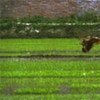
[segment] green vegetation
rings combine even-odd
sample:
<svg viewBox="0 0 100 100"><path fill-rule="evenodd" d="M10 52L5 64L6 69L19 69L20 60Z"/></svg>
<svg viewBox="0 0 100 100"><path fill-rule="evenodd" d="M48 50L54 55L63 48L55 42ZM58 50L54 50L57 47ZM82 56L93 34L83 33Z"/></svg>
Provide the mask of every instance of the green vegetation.
<svg viewBox="0 0 100 100"><path fill-rule="evenodd" d="M95 13L90 11L80 15L72 15L68 17L54 18L51 19L46 17L38 16L24 18L14 19L12 18L0 19L0 100L100 100L100 60L99 62L100 56L100 46L94 46L92 50L88 53L83 53L81 49L80 40L77 38L82 38L87 35L100 36L100 16Z"/></svg>
<svg viewBox="0 0 100 100"><path fill-rule="evenodd" d="M100 95L98 94L77 94L79 95L75 94L71 95L72 94L63 95L57 94L59 95L55 94L56 95L52 94L54 95L49 94L51 95L23 95L9 96L2 96L0 99L3 100L19 100L19 99L23 100L21 99L26 100L42 100L40 99L46 100L44 99L49 100L67 100L65 99L69 100L73 100L74 97L74 100L82 100L80 99L87 100L91 99L90 100L92 99L95 100L99 100L100 99Z"/></svg>
<svg viewBox="0 0 100 100"><path fill-rule="evenodd" d="M94 47L90 52L86 54L82 53L81 48L80 42L82 42L78 39L70 39L64 38L66 39L1 39L0 42L0 56L16 56L20 55L24 56L37 55L82 55L86 56L88 55L95 56L99 56L100 54L99 49L100 51L100 47L98 46L94 46Z"/></svg>
<svg viewBox="0 0 100 100"><path fill-rule="evenodd" d="M27 17L23 18L16 18L18 19L10 18L4 18L0 19L0 23L5 23L18 22L16 21L22 22L31 23L29 22L34 23L63 23L70 22L68 23L73 22L71 23L76 22L99 22L100 20L99 14L98 16L95 12L89 12L91 11L87 12L83 13L85 14L77 15L73 14L73 15L66 17L61 17L51 18L40 16Z"/></svg>
<svg viewBox="0 0 100 100"><path fill-rule="evenodd" d="M0 56L4 57L11 56L12 56L12 58L4 58L0 58L0 99L3 100L22 100L20 99L33 100L33 99L38 100L44 99L47 100L67 100L65 99L71 100L76 99L74 100L79 100L83 99L88 100L94 99L95 100L99 100L100 98L99 94L100 86L100 61L94 57L98 56L100 56L100 51L99 53L100 47L98 46L94 46L94 48L88 53L82 53L81 49L80 40L76 39L70 39L64 38L66 39L1 39L0 42ZM69 57L69 58L50 58L49 59L45 58L27 58L21 58L17 56L27 56L42 55L48 55L52 56L55 55L55 56L59 55L63 57L64 56L69 56ZM77 58L73 56L79 56L80 55L82 57ZM74 59L70 57L70 55L74 57ZM90 58L86 58L86 57L91 56ZM84 55L85 57L84 59L82 58ZM13 58L15 55L16 57L17 58Z"/></svg>
<svg viewBox="0 0 100 100"><path fill-rule="evenodd" d="M25 97L22 95L26 95L26 94L31 96L31 98L36 98L37 100L40 96L41 100L45 95L45 98L51 99L49 98L52 97L56 98L60 97L64 98L65 97L70 98L76 96L74 97L78 99L79 100L80 98L80 93L82 97L81 98L90 98L90 96L88 96L88 94L94 97L99 98L99 96L97 95L100 89L100 84L99 86L100 80L100 72L99 61L90 62L93 60L87 61L83 61L81 60L77 61L73 61L49 60L24 60L14 59L12 60L0 60L0 75L1 79L0 84L0 88L1 98L4 98L8 95L13 95L9 98L20 98ZM17 95L17 97L13 96L15 95ZM5 95L6 95L5 97L2 96ZM32 96L33 94L34 96L34 97ZM59 97L58 95L59 93Z"/></svg>
<svg viewBox="0 0 100 100"><path fill-rule="evenodd" d="M77 49L80 45L80 41L77 39L70 39L64 38L66 39L1 39L0 42L0 52L1 50L4 51L21 51L25 50L28 51L32 51L47 50L64 50L68 49L66 50L74 49L75 51L75 47ZM72 42L73 41L75 42Z"/></svg>
<svg viewBox="0 0 100 100"><path fill-rule="evenodd" d="M69 92L72 93L87 93L86 88L92 90L90 89L94 89L95 90L89 92L91 93L95 93L98 91L97 88L100 88L100 85L96 83L99 82L100 72L99 61L93 61L95 62L87 61L89 62L85 61L60 61L60 63L58 59L58 61L49 60L39 61L26 61L14 60L2 61L1 59L0 63L1 67L0 65L1 72L0 70L1 83L0 81L1 87L2 92L4 88L8 88L6 86L10 87L12 85L10 84L16 85L21 88L16 89L15 93L24 93L22 92L34 93L36 92L37 94L42 92L45 93L51 93L55 92L60 93L56 91L58 86L58 89L60 85L64 85L67 89L67 86L73 89ZM26 85L26 84L30 84L31 85ZM80 87L85 87L85 89L83 88ZM35 88L34 86L35 83ZM25 92L24 90L25 87ZM79 89L78 91L76 90ZM34 88L31 88L32 87ZM41 89L38 89L39 88Z"/></svg>
<svg viewBox="0 0 100 100"><path fill-rule="evenodd" d="M99 61L90 62L89 60L89 62L85 61L69 61L71 62L67 61L59 61L61 62L57 61L26 61L20 62L20 61L16 59L16 61L2 61L0 62L1 68L0 66L1 71L1 73L0 71L2 77L8 77L6 76L11 77L26 77L24 76L31 77L38 76L43 77L41 76L46 77L44 76L51 77L64 77L62 76L67 77L81 77L85 75L83 75L84 73L88 76L86 77L90 76L95 76L93 77L99 76L99 72L98 70L100 69L99 65ZM91 71L94 71L93 74ZM89 67L86 66L88 65ZM96 69L95 67L96 65ZM90 74L92 73L92 75Z"/></svg>
<svg viewBox="0 0 100 100"><path fill-rule="evenodd" d="M99 28L100 24L100 20L99 16L96 16L96 14L89 13L85 13L87 14L81 16L77 16L73 15L69 17L63 18L50 19L45 17L37 16L30 18L14 19L0 19L0 38L45 38L63 38L67 37L68 38L72 37L75 38L80 36L89 35L93 35L100 36L100 32Z"/></svg>
<svg viewBox="0 0 100 100"><path fill-rule="evenodd" d="M12 23L6 24L8 23L0 24L0 38L77 38L89 35L99 36L100 35L99 32L99 28L100 24L99 22L97 23L92 23L88 24L87 22L87 24L83 23L37 23L39 24L33 23L23 23L17 22L19 23Z"/></svg>

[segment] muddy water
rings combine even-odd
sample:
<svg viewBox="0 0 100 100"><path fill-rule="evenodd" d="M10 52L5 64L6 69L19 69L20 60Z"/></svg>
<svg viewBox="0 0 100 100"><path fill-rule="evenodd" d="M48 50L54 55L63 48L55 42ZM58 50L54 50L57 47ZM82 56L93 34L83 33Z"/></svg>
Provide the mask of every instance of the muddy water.
<svg viewBox="0 0 100 100"><path fill-rule="evenodd" d="M15 61L19 60L17 61L22 60L68 60L71 61L69 60L73 61L84 60L94 61L95 60L100 60L100 56L85 56L81 55L75 56L71 56L65 55L67 56L63 55L33 55L29 56L0 56L0 60L15 60Z"/></svg>

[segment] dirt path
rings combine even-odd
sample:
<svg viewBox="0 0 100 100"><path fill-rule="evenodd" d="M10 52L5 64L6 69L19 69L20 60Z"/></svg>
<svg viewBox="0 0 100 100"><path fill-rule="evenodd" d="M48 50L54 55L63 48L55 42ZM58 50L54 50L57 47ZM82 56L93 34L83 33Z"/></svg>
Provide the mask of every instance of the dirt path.
<svg viewBox="0 0 100 100"><path fill-rule="evenodd" d="M42 60L47 59L50 60L48 59L52 60L50 59L57 60L100 60L100 56L93 56L87 55L89 56L81 55L31 55L29 56L0 56L0 60L5 59L14 59L27 60Z"/></svg>

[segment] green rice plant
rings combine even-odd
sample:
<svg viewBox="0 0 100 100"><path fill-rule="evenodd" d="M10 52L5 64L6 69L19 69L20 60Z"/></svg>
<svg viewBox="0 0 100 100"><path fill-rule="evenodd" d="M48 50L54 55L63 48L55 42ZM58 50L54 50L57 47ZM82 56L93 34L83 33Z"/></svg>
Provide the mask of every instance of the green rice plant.
<svg viewBox="0 0 100 100"><path fill-rule="evenodd" d="M62 95L58 94L49 94L47 95L17 95L9 96L11 95L7 96L4 96L6 95L0 96L0 99L3 100L19 100L19 99L23 100L21 99L26 100L24 99L29 100L67 100L65 99L69 100L73 100L74 97L74 100L82 100L80 99L86 100L90 100L88 99L92 100L90 99L99 100L100 99L100 95L98 94L66 94L64 95L60 94Z"/></svg>
<svg viewBox="0 0 100 100"><path fill-rule="evenodd" d="M95 46L90 52L86 54L82 53L82 49L81 51L82 46L80 45L80 41L77 39L2 39L4 40L0 40L0 56L23 56L38 55L80 55L89 56L87 55L95 56L99 56L100 54L99 49L100 51L100 47L99 46Z"/></svg>
<svg viewBox="0 0 100 100"><path fill-rule="evenodd" d="M19 95L18 97L19 99L21 94L21 96L30 95L35 95L33 96L39 95L35 98L41 97L39 98L43 98L44 94L46 97L44 98L49 98L51 97L47 95L51 95L55 97L53 98L58 98L57 94L62 95L65 97L70 98L76 95L76 98L80 99L80 95L84 94L82 98L91 98L86 94L95 94L92 96L98 98L100 97L96 94L99 93L100 87L100 70L99 61L97 60L96 59L93 63L93 60L84 61L84 60L73 61L73 60L68 61L66 60L28 60L22 59L24 60L17 59L13 59L11 60L0 60L0 94L1 98L6 99L7 95L12 95L12 98L9 99L16 99L15 95ZM2 96L5 95L5 97ZM68 95L70 94L71 96Z"/></svg>
<svg viewBox="0 0 100 100"><path fill-rule="evenodd" d="M80 59L74 58L74 60L70 58L64 59L45 59L47 58L41 59L27 59L21 58L4 59L0 59L0 99L2 100L3 99L4 100L8 98L8 100L25 99L40 99L55 100L55 99L59 100L68 98L68 100L72 100L74 98L78 100L83 99L90 99L90 100L95 98L99 100L100 96L98 95L100 88L100 64L99 60L95 60L95 56L99 56L99 52L100 48L96 46L87 54L82 53L81 50L81 45L79 44L79 40L75 39L30 39L32 40L26 39L17 39L13 40L13 39L9 40L8 38L7 40L3 39L5 40L0 40L0 56L16 56L20 55L20 56L41 55L59 55L66 56L70 55L74 56L81 55ZM92 57L85 60L81 59L82 56L90 56Z"/></svg>
<svg viewBox="0 0 100 100"><path fill-rule="evenodd" d="M79 59L81 60L75 61L73 61L69 60L71 61L63 60L45 60L47 59L43 60L27 60L27 61L23 59L21 60L17 59L13 59L11 60L0 60L0 71L11 71L9 72L14 71L23 71L21 72L26 71L55 71L53 70L58 71L76 71L74 70L79 71L77 70L81 71L81 70L85 71L85 70L87 71L92 70L96 71L100 70L100 64L99 66L100 62L98 60L92 61L94 60L86 60L86 61Z"/></svg>
<svg viewBox="0 0 100 100"><path fill-rule="evenodd" d="M38 51L43 50L41 51L46 50L44 51L51 50L66 50L70 49L68 50L72 49L74 50L75 48L73 47L77 47L76 49L78 48L80 44L77 42L80 42L76 39L2 39L4 40L0 40L0 51Z"/></svg>

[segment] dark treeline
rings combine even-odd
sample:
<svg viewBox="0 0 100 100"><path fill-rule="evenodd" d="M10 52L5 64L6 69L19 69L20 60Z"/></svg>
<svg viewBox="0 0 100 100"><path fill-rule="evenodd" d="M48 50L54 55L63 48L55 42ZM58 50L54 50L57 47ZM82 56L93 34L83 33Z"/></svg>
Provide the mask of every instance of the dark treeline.
<svg viewBox="0 0 100 100"><path fill-rule="evenodd" d="M95 15L96 14L90 13L86 13L85 15L79 16L75 16L73 15L69 17L63 18L56 18L52 19L45 17L37 16L25 18L15 19L12 18L0 19L0 38L68 38L73 37L73 38L86 36L87 35L91 35L100 36L100 31L99 27L100 17ZM78 23L97 23L99 24L91 25L81 25ZM76 23L76 25L65 25L65 23ZM59 25L55 25L58 23L59 23ZM48 24L52 23L51 24L51 25ZM45 26L44 24L45 22Z"/></svg>

